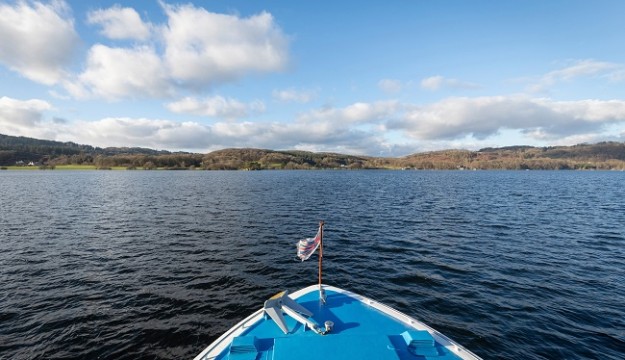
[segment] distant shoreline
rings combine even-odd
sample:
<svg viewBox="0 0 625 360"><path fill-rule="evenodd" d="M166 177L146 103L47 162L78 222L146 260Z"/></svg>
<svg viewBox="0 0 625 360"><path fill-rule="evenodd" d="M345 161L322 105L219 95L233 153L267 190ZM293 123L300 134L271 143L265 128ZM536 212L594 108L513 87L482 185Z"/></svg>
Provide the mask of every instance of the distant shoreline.
<svg viewBox="0 0 625 360"><path fill-rule="evenodd" d="M0 171L19 172L53 171L78 171L82 172L99 171L188 171L455 171L465 171L469 172L478 171L625 171L625 169L606 169L582 168L574 169L570 168L566 169L465 169L461 168L457 169L417 169L413 168L409 169L395 168L369 168L357 169L335 168L288 169L256 169L252 170L248 169L207 169L197 168L193 169L185 168L181 168L171 169L165 168L145 169L141 168L129 169L125 167L97 168L93 165L75 166L77 165L62 166L43 168L35 166L26 167L24 166L4 166L0 167Z"/></svg>
<svg viewBox="0 0 625 360"><path fill-rule="evenodd" d="M420 153L399 157L378 157L295 150L277 150L246 148L235 148L219 150L204 154L196 153L173 152L143 148L101 148L77 144L10 136L0 134L0 168L9 170L36 169L75 170L266 170L297 170L330 169L351 170L366 169L409 170L625 170L625 143L611 142L548 147L512 146L497 148L486 148L475 151L465 150L444 150Z"/></svg>

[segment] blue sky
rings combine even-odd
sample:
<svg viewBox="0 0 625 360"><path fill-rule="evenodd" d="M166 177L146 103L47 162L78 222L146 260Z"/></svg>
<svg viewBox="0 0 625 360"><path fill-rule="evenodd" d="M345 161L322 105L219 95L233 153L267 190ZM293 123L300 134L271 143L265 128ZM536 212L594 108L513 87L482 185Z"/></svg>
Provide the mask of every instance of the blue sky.
<svg viewBox="0 0 625 360"><path fill-rule="evenodd" d="M178 2L158 1L0 1L0 133L101 146L138 146L159 149L203 152L232 147L309 150L380 156L400 156L417 152L453 148L476 149L493 146L529 145L542 146L604 141L625 141L625 22L625 1L591 1L393 1L389 2L211 1Z"/></svg>

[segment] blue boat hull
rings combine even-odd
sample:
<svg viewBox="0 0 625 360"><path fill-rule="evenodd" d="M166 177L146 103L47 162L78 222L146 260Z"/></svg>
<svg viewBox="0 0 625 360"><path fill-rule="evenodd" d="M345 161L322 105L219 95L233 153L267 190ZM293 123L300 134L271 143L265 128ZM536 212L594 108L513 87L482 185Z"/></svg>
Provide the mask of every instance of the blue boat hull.
<svg viewBox="0 0 625 360"><path fill-rule="evenodd" d="M413 359L479 359L479 357L428 326L390 307L370 299L339 288L323 285L326 296L325 304L319 298L318 285L313 285L293 293L289 296L312 314L309 319L318 324L323 324L327 321L333 323L332 329L324 335L289 316L284 316L287 333L282 329L261 309L240 322L219 338L198 355L195 360L221 359L242 360L279 360L294 359L303 360L336 359L397 359L402 360Z"/></svg>

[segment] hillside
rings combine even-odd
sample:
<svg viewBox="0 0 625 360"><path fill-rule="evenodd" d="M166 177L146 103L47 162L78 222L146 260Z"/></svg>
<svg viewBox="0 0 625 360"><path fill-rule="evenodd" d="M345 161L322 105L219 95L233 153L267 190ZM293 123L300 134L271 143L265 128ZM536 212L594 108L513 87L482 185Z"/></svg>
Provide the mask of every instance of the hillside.
<svg viewBox="0 0 625 360"><path fill-rule="evenodd" d="M330 153L317 153L302 151L279 151L259 149L248 149L227 149L216 151L206 154L203 158L203 169L248 169L252 170L269 169L300 169L323 168L343 168L356 169L370 167L370 158Z"/></svg>
<svg viewBox="0 0 625 360"><path fill-rule="evenodd" d="M249 148L220 150L204 154L165 151L142 148L112 147L102 148L79 144L10 136L0 134L0 166L32 163L50 168L59 165L93 165L99 168L119 167L153 169L157 168L176 169L237 170L290 169L482 169L561 169L606 169L625 170L625 143L607 142L569 146L546 147L514 146L498 148L485 148L477 151L461 150L447 150L413 154L405 157L389 158L358 156L330 153L316 153L304 151L282 151Z"/></svg>
<svg viewBox="0 0 625 360"><path fill-rule="evenodd" d="M416 154L405 157L397 162L404 167L423 169L507 169L555 170L578 169L612 169L621 170L625 169L625 143L611 142L604 142L595 144L582 144L571 146L543 147L515 146L497 148L485 148L477 151L457 150L448 150Z"/></svg>
<svg viewBox="0 0 625 360"><path fill-rule="evenodd" d="M175 154L168 151L155 150L146 148L128 147L111 147L101 148L88 145L81 145L71 142L62 142L4 135L0 134L0 166L14 165L19 162L26 163L32 162L38 164L50 164L54 165L65 164L96 164L97 161L116 156L150 156L154 157L165 156Z"/></svg>

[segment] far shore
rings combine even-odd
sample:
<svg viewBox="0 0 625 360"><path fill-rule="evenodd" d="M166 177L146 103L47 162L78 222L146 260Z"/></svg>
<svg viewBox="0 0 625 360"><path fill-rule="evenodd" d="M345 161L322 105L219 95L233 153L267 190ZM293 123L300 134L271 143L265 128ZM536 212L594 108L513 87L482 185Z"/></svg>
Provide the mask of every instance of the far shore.
<svg viewBox="0 0 625 360"><path fill-rule="evenodd" d="M405 168L392 168L394 167L382 168L354 169L342 168L322 168L300 169L281 169L277 168L265 169L213 169L191 168L167 168L161 167L148 169L142 168L131 168L120 166L116 166L104 168L99 168L93 165L58 165L53 167L25 166L1 166L0 171L16 171L20 172L39 171L48 171L52 170L59 171L277 171L296 171L300 170L319 171L327 170L336 171L347 171L360 170L369 171L384 170L399 171L403 170L412 171L625 171L622 169L595 169L591 168L565 169L468 169L464 168L448 169L427 169Z"/></svg>

